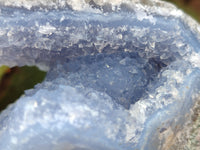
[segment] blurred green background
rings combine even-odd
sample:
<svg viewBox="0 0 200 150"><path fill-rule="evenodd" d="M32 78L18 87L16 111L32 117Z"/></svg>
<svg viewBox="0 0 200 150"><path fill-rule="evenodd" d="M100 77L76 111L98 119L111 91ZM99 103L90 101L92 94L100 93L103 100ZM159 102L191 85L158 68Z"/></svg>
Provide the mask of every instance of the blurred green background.
<svg viewBox="0 0 200 150"><path fill-rule="evenodd" d="M191 16L199 22L200 22L200 0L164 0L162 1L166 1L174 4L179 8L183 10L183 11Z"/></svg>
<svg viewBox="0 0 200 150"><path fill-rule="evenodd" d="M30 67L26 66L22 67L16 67L10 68L6 66L1 66L0 69L0 111L6 108L8 104L12 103L19 98L23 94L26 89L30 89L34 87L37 83L42 82L46 75L46 72L40 70L36 67Z"/></svg>
<svg viewBox="0 0 200 150"><path fill-rule="evenodd" d="M42 71L35 67L27 67L29 66L21 67L17 67L9 68L5 66L1 66L3 67L0 67L0 111L6 108L6 106L10 103L12 103L22 95L23 95L24 91L24 90L32 88L38 83L43 81L46 75L46 73ZM165 0L172 3L173 3L190 15L198 21L200 21L200 0Z"/></svg>

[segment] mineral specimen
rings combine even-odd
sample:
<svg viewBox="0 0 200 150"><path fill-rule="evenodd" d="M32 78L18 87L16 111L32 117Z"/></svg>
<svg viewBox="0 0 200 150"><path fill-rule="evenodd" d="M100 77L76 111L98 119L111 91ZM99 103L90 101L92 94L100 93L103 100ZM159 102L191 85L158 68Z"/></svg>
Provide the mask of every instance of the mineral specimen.
<svg viewBox="0 0 200 150"><path fill-rule="evenodd" d="M38 149L49 150L146 150L167 149L177 132L182 128L188 117L196 99L199 95L200 83L200 55L199 51L200 39L199 27L195 21L173 6L167 3L151 0L147 1L133 0L128 1L120 0L115 1L87 0L61 0L57 1L51 0L21 0L17 1L11 0L0 0L0 64L12 66L35 65L48 72L46 79L42 84L38 84L35 88L26 92L16 103L12 104L0 114L0 150L33 150Z"/></svg>

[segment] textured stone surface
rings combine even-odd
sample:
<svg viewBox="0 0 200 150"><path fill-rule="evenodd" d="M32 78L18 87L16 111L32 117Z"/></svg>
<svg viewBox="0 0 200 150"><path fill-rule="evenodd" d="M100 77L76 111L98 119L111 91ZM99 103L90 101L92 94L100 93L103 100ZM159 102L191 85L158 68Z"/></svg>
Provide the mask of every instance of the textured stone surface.
<svg viewBox="0 0 200 150"><path fill-rule="evenodd" d="M1 0L0 15L0 64L14 66L35 65L48 72L46 79L42 84L38 84L34 89L30 90L14 104L10 105L0 116L0 149L13 150L29 150L40 149L53 150L57 149L78 150L88 150L92 149L99 150L123 150L142 149L146 150L165 149L169 148L176 134L183 126L190 115L190 109L199 95L200 81L199 26L190 18L169 4L157 1L142 2L138 0L126 1L121 0L106 2L98 0L85 2L81 0L73 1L28 1L22 0L15 2L11 0L5 1Z"/></svg>

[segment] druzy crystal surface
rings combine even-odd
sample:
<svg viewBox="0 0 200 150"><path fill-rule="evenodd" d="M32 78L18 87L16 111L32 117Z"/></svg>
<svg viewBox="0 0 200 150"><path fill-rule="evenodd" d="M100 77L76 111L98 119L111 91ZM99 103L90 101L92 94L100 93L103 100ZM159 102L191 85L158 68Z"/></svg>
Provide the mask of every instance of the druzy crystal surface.
<svg viewBox="0 0 200 150"><path fill-rule="evenodd" d="M115 1L87 0L62 0L56 1L52 0L21 0L17 1L11 0L0 0L0 64L12 66L35 65L44 70L48 71L47 77L43 83L36 85L34 89L27 91L16 103L12 104L0 114L0 150L33 150L37 149L48 150L145 150L167 149L170 145L169 140L182 128L199 93L200 85L200 56L199 49L200 45L199 34L200 27L189 17L170 4L158 1L145 1L135 0L127 1L119 0Z"/></svg>

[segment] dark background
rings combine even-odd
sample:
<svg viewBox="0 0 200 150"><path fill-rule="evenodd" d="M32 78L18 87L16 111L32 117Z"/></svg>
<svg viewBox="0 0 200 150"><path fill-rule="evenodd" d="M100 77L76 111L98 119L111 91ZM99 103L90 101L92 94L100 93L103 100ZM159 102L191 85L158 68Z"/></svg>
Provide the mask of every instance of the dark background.
<svg viewBox="0 0 200 150"><path fill-rule="evenodd" d="M199 22L200 22L200 0L164 0L174 4L178 7L180 8L185 12L191 16Z"/></svg>

